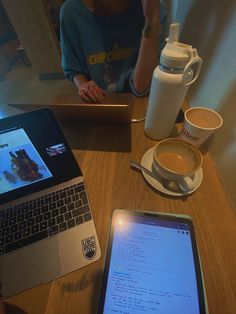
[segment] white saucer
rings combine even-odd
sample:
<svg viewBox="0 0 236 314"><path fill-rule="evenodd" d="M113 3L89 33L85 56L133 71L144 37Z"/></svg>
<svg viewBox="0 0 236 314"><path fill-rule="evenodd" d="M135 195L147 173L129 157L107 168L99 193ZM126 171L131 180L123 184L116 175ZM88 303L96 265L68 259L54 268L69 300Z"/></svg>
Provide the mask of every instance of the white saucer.
<svg viewBox="0 0 236 314"><path fill-rule="evenodd" d="M191 194L196 191L199 187L202 181L203 177L203 172L201 167L195 174L193 180L194 188L186 193L176 192L165 188L159 180L152 177L143 171L142 172L142 173L145 178L150 184L153 187L159 191L165 194L167 194L173 196L183 196ZM141 165L153 172L152 166L153 160L153 153L154 147L150 149L143 155Z"/></svg>

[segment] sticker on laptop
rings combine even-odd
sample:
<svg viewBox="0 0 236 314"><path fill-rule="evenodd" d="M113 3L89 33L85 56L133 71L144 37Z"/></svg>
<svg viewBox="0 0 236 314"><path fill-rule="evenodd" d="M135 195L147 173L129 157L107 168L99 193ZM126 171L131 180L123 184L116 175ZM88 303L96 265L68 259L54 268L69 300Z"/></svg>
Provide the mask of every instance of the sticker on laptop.
<svg viewBox="0 0 236 314"><path fill-rule="evenodd" d="M83 254L86 259L90 260L94 258L96 254L96 244L95 237L93 236L91 237L90 237L81 241Z"/></svg>

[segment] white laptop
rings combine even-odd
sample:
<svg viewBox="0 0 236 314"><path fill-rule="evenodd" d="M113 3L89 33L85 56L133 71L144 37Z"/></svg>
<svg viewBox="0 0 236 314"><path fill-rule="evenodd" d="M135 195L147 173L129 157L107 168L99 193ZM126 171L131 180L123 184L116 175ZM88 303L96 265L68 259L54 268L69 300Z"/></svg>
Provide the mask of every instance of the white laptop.
<svg viewBox="0 0 236 314"><path fill-rule="evenodd" d="M92 215L81 171L65 138L51 110L47 109L40 109L0 120L0 291L1 297L8 297L24 290L49 281L85 266L99 259L101 253Z"/></svg>

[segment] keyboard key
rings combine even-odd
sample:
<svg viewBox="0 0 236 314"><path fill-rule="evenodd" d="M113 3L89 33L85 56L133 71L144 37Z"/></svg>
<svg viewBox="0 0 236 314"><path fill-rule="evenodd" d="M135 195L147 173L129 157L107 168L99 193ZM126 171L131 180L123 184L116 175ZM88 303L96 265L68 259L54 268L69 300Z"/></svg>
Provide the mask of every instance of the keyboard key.
<svg viewBox="0 0 236 314"><path fill-rule="evenodd" d="M32 202L31 204L30 202L30 209L33 210L35 209L37 205L36 202Z"/></svg>
<svg viewBox="0 0 236 314"><path fill-rule="evenodd" d="M10 227L10 232L13 233L17 231L18 229L18 225L14 225Z"/></svg>
<svg viewBox="0 0 236 314"><path fill-rule="evenodd" d="M44 205L41 210L42 213L46 213L49 209L49 206L48 205Z"/></svg>
<svg viewBox="0 0 236 314"><path fill-rule="evenodd" d="M68 204L72 202L72 200L70 196L65 199L65 204Z"/></svg>
<svg viewBox="0 0 236 314"><path fill-rule="evenodd" d="M12 217L13 217L13 211L8 211L6 215L6 219L7 217L8 219Z"/></svg>
<svg viewBox="0 0 236 314"><path fill-rule="evenodd" d="M22 233L23 237L26 237L30 235L30 228L25 228L27 229L24 229Z"/></svg>
<svg viewBox="0 0 236 314"><path fill-rule="evenodd" d="M7 244L13 241L13 234L8 235L5 239L5 243ZM1 247L1 243L0 245Z"/></svg>
<svg viewBox="0 0 236 314"><path fill-rule="evenodd" d="M3 230L2 235L5 236L7 236L8 235L10 231L9 227L8 227L4 229Z"/></svg>
<svg viewBox="0 0 236 314"><path fill-rule="evenodd" d="M59 215L59 210L58 209L54 209L52 212L52 217L55 217Z"/></svg>
<svg viewBox="0 0 236 314"><path fill-rule="evenodd" d="M85 190L84 192L80 192L79 194L81 199L82 199L83 205L84 205L88 204L88 200L87 197Z"/></svg>
<svg viewBox="0 0 236 314"><path fill-rule="evenodd" d="M17 208L14 210L14 216L18 216L20 214L20 210L21 209Z"/></svg>
<svg viewBox="0 0 236 314"><path fill-rule="evenodd" d="M22 213L24 213L28 212L30 208L29 209L29 204L24 204L22 207Z"/></svg>
<svg viewBox="0 0 236 314"><path fill-rule="evenodd" d="M79 194L74 194L72 197L72 201L74 201L74 202L78 200L79 200Z"/></svg>
<svg viewBox="0 0 236 314"><path fill-rule="evenodd" d="M40 224L40 231L47 229L48 223L49 222L45 221L41 223Z"/></svg>
<svg viewBox="0 0 236 314"><path fill-rule="evenodd" d="M45 199L45 204L50 204L52 202L52 198L50 197L49 197Z"/></svg>
<svg viewBox="0 0 236 314"><path fill-rule="evenodd" d="M76 225L77 224L78 225L83 223L84 222L83 219L82 215L75 218Z"/></svg>
<svg viewBox="0 0 236 314"><path fill-rule="evenodd" d="M61 192L60 195L60 199L62 199L66 197L66 192Z"/></svg>
<svg viewBox="0 0 236 314"><path fill-rule="evenodd" d="M18 216L17 219L18 224L19 223L23 221L24 221L25 217L24 218L24 214L22 214Z"/></svg>
<svg viewBox="0 0 236 314"><path fill-rule="evenodd" d="M59 200L59 194L54 194L56 195L53 195L52 199L54 202Z"/></svg>
<svg viewBox="0 0 236 314"><path fill-rule="evenodd" d="M63 214L67 212L66 206L64 206L60 208L60 214Z"/></svg>
<svg viewBox="0 0 236 314"><path fill-rule="evenodd" d="M64 200L62 199L60 200L58 200L57 203L57 207L60 207L64 205Z"/></svg>
<svg viewBox="0 0 236 314"><path fill-rule="evenodd" d="M92 217L91 213L87 213L83 215L85 222L91 220L92 218Z"/></svg>
<svg viewBox="0 0 236 314"><path fill-rule="evenodd" d="M40 215L36 217L35 218L36 223L41 223L43 221L43 217L44 216Z"/></svg>
<svg viewBox="0 0 236 314"><path fill-rule="evenodd" d="M62 222L64 223L59 224L59 231L61 232L67 230L67 226L66 222Z"/></svg>
<svg viewBox="0 0 236 314"><path fill-rule="evenodd" d="M84 184L82 184L78 185L76 188L75 186L75 191L76 193L81 192L85 190Z"/></svg>
<svg viewBox="0 0 236 314"><path fill-rule="evenodd" d="M7 227L8 223L7 220L5 220L0 223L0 227L3 228Z"/></svg>
<svg viewBox="0 0 236 314"><path fill-rule="evenodd" d="M58 226L54 226L54 227L49 228L49 236L51 236L57 234L59 230L58 231Z"/></svg>
<svg viewBox="0 0 236 314"><path fill-rule="evenodd" d="M70 196L74 194L74 190L73 189L70 189L67 191L67 195Z"/></svg>
<svg viewBox="0 0 236 314"><path fill-rule="evenodd" d="M54 202L49 205L49 209L52 210L56 208L57 206L56 207L56 202Z"/></svg>
<svg viewBox="0 0 236 314"><path fill-rule="evenodd" d="M74 203L71 203L67 205L67 211L70 211L74 209L75 207Z"/></svg>
<svg viewBox="0 0 236 314"><path fill-rule="evenodd" d="M37 201L37 207L42 207L43 206L45 202L44 199L41 199Z"/></svg>
<svg viewBox="0 0 236 314"><path fill-rule="evenodd" d="M71 212L69 212L64 215L66 221L70 220L72 217L72 216Z"/></svg>
<svg viewBox="0 0 236 314"><path fill-rule="evenodd" d="M72 219L68 221L67 222L68 228L71 228L75 226L75 221L76 220Z"/></svg>
<svg viewBox="0 0 236 314"><path fill-rule="evenodd" d="M30 211L25 214L25 219L29 219L32 218L33 214L32 215L32 211Z"/></svg>
<svg viewBox="0 0 236 314"><path fill-rule="evenodd" d="M41 209L37 208L33 211L33 216L38 216L40 214L40 210Z"/></svg>
<svg viewBox="0 0 236 314"><path fill-rule="evenodd" d="M50 212L48 212L44 214L44 220L48 220L52 217L51 216Z"/></svg>
<svg viewBox="0 0 236 314"><path fill-rule="evenodd" d="M64 217L65 216L61 215L57 217L56 220L57 224L59 224L63 222L64 222Z"/></svg>
<svg viewBox="0 0 236 314"><path fill-rule="evenodd" d="M20 231L16 232L14 235L14 239L15 241L20 240L22 236L22 232Z"/></svg>
<svg viewBox="0 0 236 314"><path fill-rule="evenodd" d="M31 233L33 234L38 232L39 230L39 226L37 225L35 225L31 227Z"/></svg>
<svg viewBox="0 0 236 314"><path fill-rule="evenodd" d="M9 221L9 225L17 224L16 223L16 219L17 221L16 217L12 217L14 218L10 218Z"/></svg>
<svg viewBox="0 0 236 314"><path fill-rule="evenodd" d="M81 207L83 204L82 205L82 200L81 199L75 202L75 208Z"/></svg>
<svg viewBox="0 0 236 314"><path fill-rule="evenodd" d="M1 238L0 241L0 248L4 243L4 238Z"/></svg>
<svg viewBox="0 0 236 314"><path fill-rule="evenodd" d="M24 238L18 241L11 243L7 245L6 244L5 251L6 253L10 252L25 246L43 239L48 237L48 233L46 229L45 231L40 232L30 236L26 238Z"/></svg>
<svg viewBox="0 0 236 314"><path fill-rule="evenodd" d="M86 206L83 206L72 211L73 217L75 217L86 213L90 211L90 209L88 205L84 205Z"/></svg>
<svg viewBox="0 0 236 314"><path fill-rule="evenodd" d="M25 229L27 225L27 223L28 222L24 221L20 223L19 226L19 230Z"/></svg>
<svg viewBox="0 0 236 314"><path fill-rule="evenodd" d="M48 225L49 227L53 227L56 223L56 222L55 218L53 218L48 221Z"/></svg>
<svg viewBox="0 0 236 314"><path fill-rule="evenodd" d="M34 218L32 218L27 221L27 226L29 227L34 225Z"/></svg>

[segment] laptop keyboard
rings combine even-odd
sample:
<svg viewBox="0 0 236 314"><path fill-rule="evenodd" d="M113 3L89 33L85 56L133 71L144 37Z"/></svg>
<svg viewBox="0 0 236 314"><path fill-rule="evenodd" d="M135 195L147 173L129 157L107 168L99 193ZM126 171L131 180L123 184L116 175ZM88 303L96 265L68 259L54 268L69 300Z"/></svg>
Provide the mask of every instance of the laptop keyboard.
<svg viewBox="0 0 236 314"><path fill-rule="evenodd" d="M0 256L38 241L49 237L79 225L92 219L91 211L89 206L84 184L80 183L43 196L4 210L0 211Z"/></svg>

